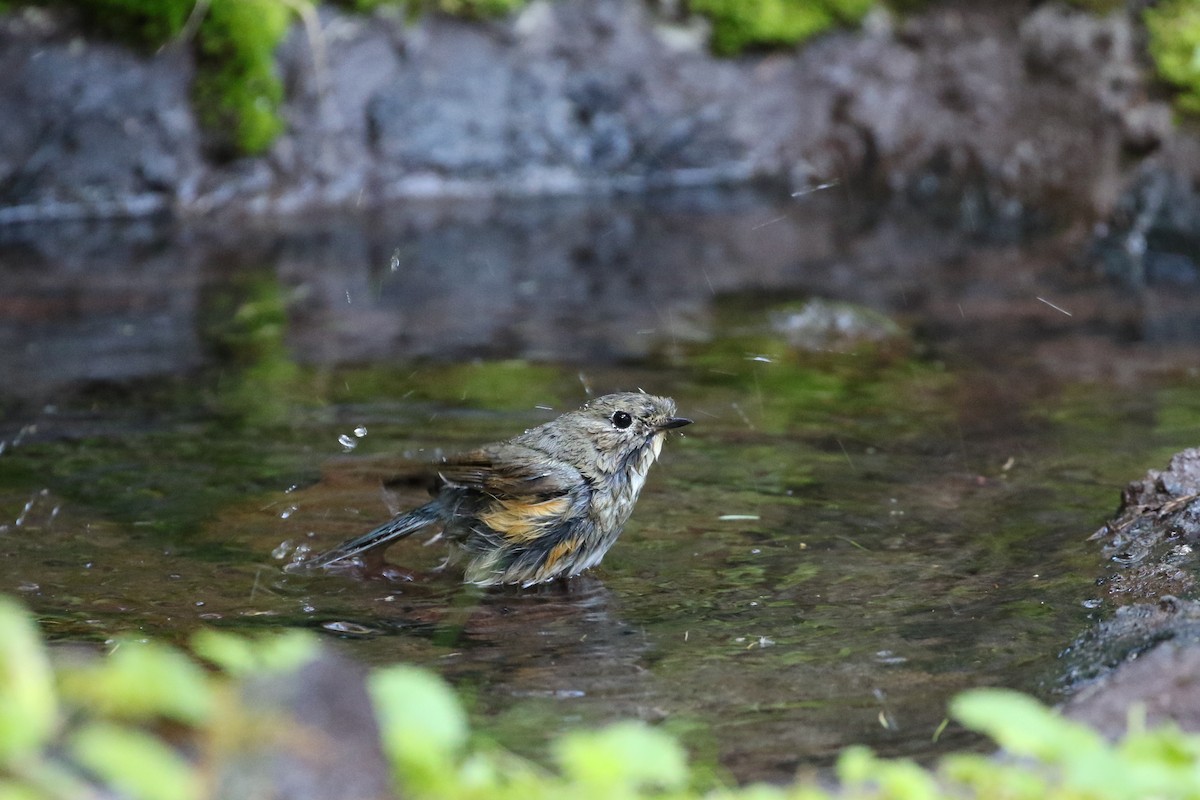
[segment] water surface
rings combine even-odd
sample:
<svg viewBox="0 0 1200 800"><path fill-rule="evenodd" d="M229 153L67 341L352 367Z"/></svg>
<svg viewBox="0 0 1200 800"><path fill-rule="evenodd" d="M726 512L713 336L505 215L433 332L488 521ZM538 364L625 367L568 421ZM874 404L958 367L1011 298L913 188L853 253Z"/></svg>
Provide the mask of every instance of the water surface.
<svg viewBox="0 0 1200 800"><path fill-rule="evenodd" d="M1064 236L1019 243L989 240L913 213L873 213L845 193L803 199L704 193L625 201L436 206L246 230L125 226L6 230L0 239L5 291L0 303L0 590L24 597L54 640L100 643L127 631L181 642L201 625L254 632L297 626L321 631L333 646L374 665L408 661L436 669L461 691L481 733L538 759L557 731L637 717L678 732L701 761L738 779L777 778L829 761L843 745L865 742L886 753L925 756L970 742L953 724L936 738L948 697L970 686L1009 685L1054 700L1058 651L1095 616L1100 552L1085 540L1115 506L1120 486L1198 439L1197 288L1116 285L1095 275ZM424 500L429 467L441 454L509 436L607 390L637 388L672 396L697 423L667 443L626 532L600 568L578 579L528 590L462 587L451 571L406 585L281 573L296 546L323 548ZM857 304L866 341L799 334L792 324L814 297ZM436 569L445 551L415 538L391 550L392 560L422 572Z"/></svg>

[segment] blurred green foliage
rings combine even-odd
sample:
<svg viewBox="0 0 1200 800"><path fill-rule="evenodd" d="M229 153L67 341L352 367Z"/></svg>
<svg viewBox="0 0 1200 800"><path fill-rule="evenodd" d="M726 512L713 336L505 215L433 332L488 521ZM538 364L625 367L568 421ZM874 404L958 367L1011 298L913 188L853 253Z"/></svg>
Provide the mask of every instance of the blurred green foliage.
<svg viewBox="0 0 1200 800"><path fill-rule="evenodd" d="M875 0L691 0L690 6L692 10L709 18L712 24L712 48L719 54L732 55L749 48L795 44L838 25L856 24L875 4Z"/></svg>
<svg viewBox="0 0 1200 800"><path fill-rule="evenodd" d="M1169 727L1148 731L1134 719L1126 736L1115 744L1017 692L988 689L967 692L952 702L951 716L964 726L989 736L1009 755L1003 760L976 753L948 755L929 768L905 759L880 759L865 747L849 748L836 765L840 787L828 789L807 778L791 786L753 786L698 790L700 770L690 765L676 738L638 722L621 722L600 730L568 732L553 747L555 770L543 768L471 736L461 704L451 689L432 673L405 665L375 670L368 682L398 791L410 798L606 798L704 798L734 800L863 798L906 800L949 798L1046 798L1050 800L1110 800L1200 797L1200 737ZM182 651L159 644L125 639L108 657L70 657L54 669L33 621L19 604L0 596L0 798L66 798L116 795L134 800L197 800L211 796L212 778L231 729L260 730L264 723L236 701L242 677L278 671L280 680L317 654L316 640L309 633L293 632L252 641L208 630L198 635L192 648L220 670L204 670Z"/></svg>
<svg viewBox="0 0 1200 800"><path fill-rule="evenodd" d="M1149 37L1149 49L1161 77L1179 90L1176 102L1179 109L1190 114L1200 114L1200 3L1195 0L1164 0L1146 9L1143 16Z"/></svg>
<svg viewBox="0 0 1200 800"><path fill-rule="evenodd" d="M230 140L222 143L244 153L255 154L264 152L284 128L278 110L283 98L283 88L275 69L274 52L287 30L294 9L307 0L213 0L200 26L197 42L199 67L193 87L194 98L201 121L211 131L231 131Z"/></svg>

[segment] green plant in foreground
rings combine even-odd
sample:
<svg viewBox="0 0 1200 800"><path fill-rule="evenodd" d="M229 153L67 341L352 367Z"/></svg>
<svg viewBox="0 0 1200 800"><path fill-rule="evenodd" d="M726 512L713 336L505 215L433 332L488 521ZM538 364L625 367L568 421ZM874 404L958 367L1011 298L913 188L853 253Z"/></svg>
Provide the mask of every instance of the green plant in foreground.
<svg viewBox="0 0 1200 800"><path fill-rule="evenodd" d="M1195 0L1165 0L1145 10L1143 18L1149 35L1149 49L1161 77L1181 90L1176 100L1179 109L1189 113L1200 114L1200 3Z"/></svg>
<svg viewBox="0 0 1200 800"><path fill-rule="evenodd" d="M953 701L951 713L959 722L994 739L1010 757L961 754L946 756L931 770L904 759L879 759L864 747L844 751L836 770L841 786L834 794L805 781L789 787L756 785L700 792L679 742L663 732L633 721L565 735L552 746L556 770L547 769L488 744L473 740L459 699L441 679L422 669L399 666L374 671L368 683L397 785L404 797L425 798L726 798L736 800L851 798L909 799L966 798L1113 800L1152 798L1200 798L1200 737L1167 727L1151 732L1134 723L1124 739L1115 744L1018 693L995 690L970 691ZM288 727L287 720L248 720L238 690L244 680L275 672L280 680L319 653L316 639L307 633L293 632L252 640L208 630L198 633L191 644L195 654L218 669L203 669L183 651L152 642L124 640L106 657L64 658L53 668L31 617L14 602L0 596L0 798L72 798L112 793L135 800L197 800L214 795L213 780L221 765L211 761L269 725Z"/></svg>

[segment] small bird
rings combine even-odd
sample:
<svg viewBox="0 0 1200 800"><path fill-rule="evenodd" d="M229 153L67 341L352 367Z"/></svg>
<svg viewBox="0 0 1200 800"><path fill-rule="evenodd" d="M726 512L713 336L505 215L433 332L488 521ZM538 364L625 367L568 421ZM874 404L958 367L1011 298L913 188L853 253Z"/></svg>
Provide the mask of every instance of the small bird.
<svg viewBox="0 0 1200 800"><path fill-rule="evenodd" d="M451 559L467 558L464 581L478 585L517 584L527 587L563 576L573 576L599 563L618 538L633 509L652 463L657 459L667 431L691 424L692 420L675 416L674 400L641 393L616 393L593 399L584 406L507 440L450 457L440 464L435 499L398 516L383 525L296 566L304 570L361 566L369 559L378 559L385 547L425 527L440 524L452 548Z"/></svg>

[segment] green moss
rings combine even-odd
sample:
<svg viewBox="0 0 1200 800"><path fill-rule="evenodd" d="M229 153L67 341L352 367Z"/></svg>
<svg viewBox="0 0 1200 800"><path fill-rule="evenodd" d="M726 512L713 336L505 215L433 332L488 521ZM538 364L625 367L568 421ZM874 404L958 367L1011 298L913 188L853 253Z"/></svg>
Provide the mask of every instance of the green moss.
<svg viewBox="0 0 1200 800"><path fill-rule="evenodd" d="M713 25L712 46L716 53L731 55L752 47L788 45L802 41L838 25L857 23L875 4L874 0L691 0L691 10L709 17Z"/></svg>
<svg viewBox="0 0 1200 800"><path fill-rule="evenodd" d="M1143 18L1149 35L1149 49L1161 77L1181 91L1176 99L1177 107L1187 113L1200 114L1200 4L1192 0L1165 0L1145 10Z"/></svg>
<svg viewBox="0 0 1200 800"><path fill-rule="evenodd" d="M339 0L340 4L360 11L369 11L384 7L400 8L406 16L415 16L420 13L434 11L455 16L479 19L483 18L501 16L515 12L526 5L529 0L431 0L427 2L416 2L412 0Z"/></svg>
<svg viewBox="0 0 1200 800"><path fill-rule="evenodd" d="M77 0L63 4L76 7L86 24L106 35L140 46L156 47L178 35L183 29L194 5L194 0Z"/></svg>
<svg viewBox="0 0 1200 800"><path fill-rule="evenodd" d="M278 109L283 97L282 85L275 72L274 51L286 32L290 19L290 7L282 0L213 0L201 27L199 40L200 66L194 85L195 102L202 121L213 131L230 130L228 143L241 152L251 154L264 152L284 127Z"/></svg>
<svg viewBox="0 0 1200 800"><path fill-rule="evenodd" d="M1095 14L1107 14L1122 8L1125 6L1125 0L1068 0L1068 4L1082 9Z"/></svg>

